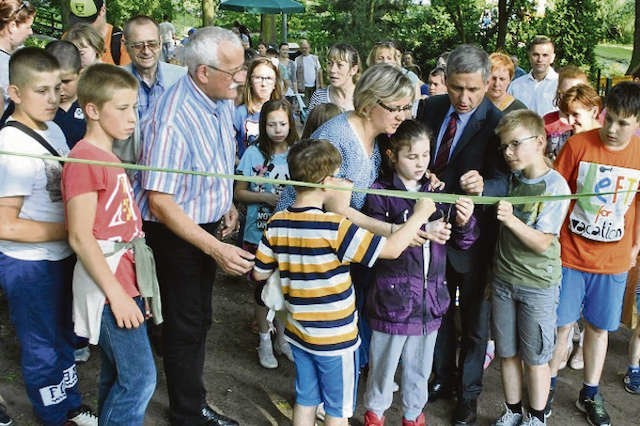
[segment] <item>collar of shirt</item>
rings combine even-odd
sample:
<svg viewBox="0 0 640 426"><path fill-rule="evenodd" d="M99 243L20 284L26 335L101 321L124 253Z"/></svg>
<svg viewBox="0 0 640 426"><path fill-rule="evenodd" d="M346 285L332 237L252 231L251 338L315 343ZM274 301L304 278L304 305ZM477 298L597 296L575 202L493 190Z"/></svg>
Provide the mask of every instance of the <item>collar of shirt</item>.
<svg viewBox="0 0 640 426"><path fill-rule="evenodd" d="M540 81L557 81L558 79L559 74L550 66L547 73L543 79ZM532 71L527 74L529 80L537 82L539 80L536 80L533 76L533 75Z"/></svg>
<svg viewBox="0 0 640 426"><path fill-rule="evenodd" d="M189 93L193 95L194 100L196 100L200 107L212 114L218 114L219 102L226 100L217 100L215 101L209 98L195 83L190 75L186 74L183 78L187 78L189 84L186 84L186 88Z"/></svg>
<svg viewBox="0 0 640 426"><path fill-rule="evenodd" d="M138 80L141 86L147 91L151 89L157 85L164 89L164 82L163 75L161 69L160 63L159 61L156 70L155 81L150 85L144 80L138 72L136 67L132 65L132 73Z"/></svg>
<svg viewBox="0 0 640 426"><path fill-rule="evenodd" d="M466 113L458 113L458 120L456 133L452 142L450 152L450 156L453 152L455 147L471 117L475 112L477 107L472 110ZM447 126L451 118L452 113L455 111L452 105L449 108L438 133L436 142L435 153L437 153L439 149L442 139L446 131ZM433 160L436 157L432 154Z"/></svg>

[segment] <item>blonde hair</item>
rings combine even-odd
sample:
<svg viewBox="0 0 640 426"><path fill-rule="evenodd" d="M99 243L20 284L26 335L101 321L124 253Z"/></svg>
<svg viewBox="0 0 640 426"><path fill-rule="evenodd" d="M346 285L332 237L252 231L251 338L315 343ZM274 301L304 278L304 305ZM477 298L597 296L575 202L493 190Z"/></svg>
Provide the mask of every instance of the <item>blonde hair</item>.
<svg viewBox="0 0 640 426"><path fill-rule="evenodd" d="M96 52L96 58L100 58L105 51L105 43L103 37L89 24L80 22L75 24L63 35L62 39L71 42L79 49L86 47L92 47Z"/></svg>
<svg viewBox="0 0 640 426"><path fill-rule="evenodd" d="M366 70L356 84L354 91L354 108L356 113L361 116L367 116L369 110L379 102L392 102L409 97L413 103L415 93L415 89L408 77L398 67L388 64L375 64Z"/></svg>
<svg viewBox="0 0 640 426"><path fill-rule="evenodd" d="M523 128L531 131L534 135L543 137L546 142L546 134L544 126L544 120L536 113L528 109L519 109L505 114L499 122L495 129L495 133L499 137L518 128Z"/></svg>
<svg viewBox="0 0 640 426"><path fill-rule="evenodd" d="M114 65L103 63L98 63L90 66L82 73L78 81L78 90L77 92L78 102L83 109L88 103L92 103L99 107L112 100L115 90L124 89L138 90L138 81L132 74L122 68Z"/></svg>

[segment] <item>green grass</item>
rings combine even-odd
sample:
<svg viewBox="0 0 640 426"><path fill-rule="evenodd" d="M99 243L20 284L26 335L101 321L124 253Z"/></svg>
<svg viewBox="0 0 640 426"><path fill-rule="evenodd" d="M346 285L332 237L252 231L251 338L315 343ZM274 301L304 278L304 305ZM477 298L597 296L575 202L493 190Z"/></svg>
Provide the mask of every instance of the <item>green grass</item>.
<svg viewBox="0 0 640 426"><path fill-rule="evenodd" d="M632 45L604 44L598 44L595 49L596 59L600 65L602 70L601 75L604 77L610 77L620 75L624 75L628 67L632 53Z"/></svg>

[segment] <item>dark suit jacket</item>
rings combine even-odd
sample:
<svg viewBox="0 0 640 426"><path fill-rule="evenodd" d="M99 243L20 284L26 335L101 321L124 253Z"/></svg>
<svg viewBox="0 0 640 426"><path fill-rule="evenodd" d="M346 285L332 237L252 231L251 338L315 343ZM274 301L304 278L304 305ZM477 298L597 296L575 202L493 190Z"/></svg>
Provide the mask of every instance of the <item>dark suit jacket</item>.
<svg viewBox="0 0 640 426"><path fill-rule="evenodd" d="M485 180L483 195L494 196L507 195L507 168L503 157L498 151L499 141L494 131L503 114L485 97L473 113L451 154L448 164L437 178L445 182L444 192L462 194L459 180L462 175L471 170L478 170ZM476 207L475 212L480 228L481 238L471 251L460 251L449 245L448 256L453 267L460 273L470 272L472 263L479 262L483 263L492 261L486 250L493 252L491 247L495 241L495 210ZM451 104L448 95L440 95L421 100L416 119L427 125L433 134L431 145L431 168L435 160L437 136Z"/></svg>

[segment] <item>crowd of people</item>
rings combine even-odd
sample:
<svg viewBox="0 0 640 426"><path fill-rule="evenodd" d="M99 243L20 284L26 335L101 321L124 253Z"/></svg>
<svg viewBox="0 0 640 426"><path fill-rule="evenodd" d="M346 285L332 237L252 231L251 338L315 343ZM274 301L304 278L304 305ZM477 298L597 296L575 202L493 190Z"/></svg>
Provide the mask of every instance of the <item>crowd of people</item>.
<svg viewBox="0 0 640 426"><path fill-rule="evenodd" d="M246 31L207 27L191 31L180 52L181 66L165 62L174 56L175 27L143 15L130 18L122 30L107 24L104 0L69 0L73 26L44 48L21 47L30 33L36 9L24 0L0 0L0 86L4 111L0 139L0 159L0 282L20 344L20 359L26 391L38 420L44 425L141 425L156 385L155 348L162 356L172 425L238 425L237 421L210 408L203 378L207 338L212 320L212 292L216 271L245 276L255 290L255 322L258 335L258 362L266 369L278 368L278 353L296 365L294 426L312 425L321 411L328 426L345 425L354 414L360 377L366 381L364 425L382 426L396 390L402 392L403 425L426 425L425 406L439 398L458 398L450 421L455 425L474 425L488 358L499 357L505 410L496 414L495 426L547 425L563 365L585 370L576 405L591 425L611 425L599 384L607 351L608 333L619 327L628 275L640 252L640 220L635 193L640 181L640 83L619 82L603 101L577 65L554 70L554 43L548 36L534 36L528 47L531 71L518 77L518 64L507 54L464 44L442 54L424 81L414 57L389 40L373 44L364 64L358 51L344 42L328 47L325 64L301 39L299 56L290 59L287 42L275 48L260 41L253 52ZM101 347L97 411L82 402L75 363L89 358L89 344ZM629 341L629 365L622 384L630 394L640 394L640 326ZM293 100L302 96L309 112L300 138ZM273 300L263 296L274 285L281 293L285 311L272 319ZM350 189L403 190L405 198ZM10 414L0 404L0 426L12 425ZM215 177L206 172L249 177L249 181ZM458 194L448 202L433 202L439 193ZM482 195L503 198L496 205L484 205ZM41 156L67 157L83 161L66 163ZM317 184L309 187L285 185L289 180ZM149 166L137 172L122 166L130 163ZM96 165L92 161L112 162L119 166ZM635 299L640 311L640 284Z"/></svg>

